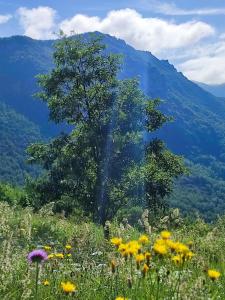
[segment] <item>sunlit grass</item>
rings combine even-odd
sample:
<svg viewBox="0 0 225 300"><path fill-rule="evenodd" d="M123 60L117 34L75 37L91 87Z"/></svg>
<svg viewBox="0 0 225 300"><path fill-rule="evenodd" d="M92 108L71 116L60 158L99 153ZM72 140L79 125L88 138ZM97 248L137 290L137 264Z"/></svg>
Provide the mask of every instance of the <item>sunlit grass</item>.
<svg viewBox="0 0 225 300"><path fill-rule="evenodd" d="M141 299L225 299L224 287L225 257L224 251L225 243L224 235L225 225L225 218L221 218L215 225L206 224L200 220L190 224L183 223L182 227L165 229L155 228L150 236L133 228L125 229L114 222L110 228L110 241L104 239L103 229L93 223L69 220L65 219L61 216L53 216L47 212L34 215L30 209L22 210L16 208L12 209L8 205L0 203L0 291L1 299L9 300L26 299L87 299L113 299ZM48 259L35 260L28 257L29 253L40 255L32 251L40 249L46 253Z"/></svg>

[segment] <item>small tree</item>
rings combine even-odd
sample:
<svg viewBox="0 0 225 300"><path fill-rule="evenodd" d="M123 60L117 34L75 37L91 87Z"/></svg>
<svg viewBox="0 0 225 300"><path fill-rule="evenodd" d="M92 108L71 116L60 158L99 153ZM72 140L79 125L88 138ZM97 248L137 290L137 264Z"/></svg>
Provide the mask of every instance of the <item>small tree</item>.
<svg viewBox="0 0 225 300"><path fill-rule="evenodd" d="M50 119L57 123L66 122L74 127L70 134L64 134L54 139L49 144L34 144L29 147L30 162L40 164L46 171L42 178L32 182L28 185L28 189L33 193L34 203L37 207L49 201L56 201L56 209L63 209L68 213L75 209L80 209L102 224L108 219L112 218L119 209L130 201L140 201L144 206L147 200L148 205L158 201L159 197L164 197L171 189L173 178L183 173L183 165L180 159L167 150L159 143L151 142L148 146L145 159L146 144L144 140L144 130L153 131L159 128L168 119L156 108L159 102L148 100L139 89L137 80L125 80L121 81L117 79L121 59L117 55L107 54L98 37L90 36L85 39L81 37L65 38L56 43L56 48L54 53L55 67L50 74L39 76L39 81L42 91L38 96L47 103L50 113ZM157 169L164 173L164 180L156 176ZM172 169L168 171L169 161L171 160ZM145 190L145 184L147 188L147 199ZM164 188L167 192L161 192Z"/></svg>

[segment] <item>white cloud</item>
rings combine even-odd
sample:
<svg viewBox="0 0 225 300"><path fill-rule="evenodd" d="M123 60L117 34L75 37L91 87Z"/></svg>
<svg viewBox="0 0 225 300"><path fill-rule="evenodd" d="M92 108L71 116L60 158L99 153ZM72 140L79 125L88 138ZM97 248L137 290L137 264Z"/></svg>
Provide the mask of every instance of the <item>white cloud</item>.
<svg viewBox="0 0 225 300"><path fill-rule="evenodd" d="M109 12L105 18L101 19L98 17L91 17L79 14L74 16L73 18L64 20L59 26L66 34L71 34L71 32L78 33L82 33L92 31L100 31L123 39L128 43L137 49L150 51L156 54L158 54L166 49L183 48L195 44L204 38L214 34L214 28L206 23L198 21L194 21L177 24L175 22L163 20L158 18L145 18L135 10L127 8L128 9L114 10Z"/></svg>
<svg viewBox="0 0 225 300"><path fill-rule="evenodd" d="M12 17L12 15L8 15L10 14L6 15L0 15L0 24L3 24L8 22Z"/></svg>
<svg viewBox="0 0 225 300"><path fill-rule="evenodd" d="M161 58L170 59L189 79L212 84L219 84L225 82L225 34L216 37L214 28L205 22L194 21L178 23L157 18L144 17L136 11L132 9L113 10L108 13L104 19L96 16L92 17L82 14L78 14L70 19L65 19L59 24L55 23L56 11L49 7L38 7L33 9L21 8L18 11L20 22L24 29L24 33L32 38L41 39L55 38L53 31L63 30L65 34L81 33L94 31L98 31L112 35L125 40L129 44L137 49L150 51ZM218 39L216 43L204 41L204 38L213 36Z"/></svg>
<svg viewBox="0 0 225 300"><path fill-rule="evenodd" d="M24 33L25 35L35 39L47 39L54 38L55 36L53 32L56 27L55 21L56 11L53 9L49 7L40 6L40 7L29 9L25 7L20 7L17 11L19 16L19 20L21 25L24 29Z"/></svg>
<svg viewBox="0 0 225 300"><path fill-rule="evenodd" d="M220 41L213 44L205 44L202 48L194 49L195 57L188 59L184 62L178 65L178 69L183 72L186 76L192 80L206 83L207 84L220 84L225 83L225 72L224 74L225 66L225 41Z"/></svg>
<svg viewBox="0 0 225 300"><path fill-rule="evenodd" d="M155 12L167 15L172 15L176 16L181 15L185 16L186 15L225 15L225 7L223 8L212 8L192 9L182 9L176 6L176 4L172 2L173 3L167 3L153 2L153 4L150 4L150 6Z"/></svg>

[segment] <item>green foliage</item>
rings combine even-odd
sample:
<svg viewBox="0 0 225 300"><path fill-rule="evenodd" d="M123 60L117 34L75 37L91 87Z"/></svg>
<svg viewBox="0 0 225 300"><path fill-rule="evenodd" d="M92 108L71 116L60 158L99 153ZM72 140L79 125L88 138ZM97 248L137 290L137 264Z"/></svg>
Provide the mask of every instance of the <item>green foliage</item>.
<svg viewBox="0 0 225 300"><path fill-rule="evenodd" d="M225 114L224 100L213 96L201 89L195 84L188 80L167 61L158 59L150 53L136 50L128 45L123 41L110 36L97 33L102 36L107 47L103 50L107 53L111 52L125 55L119 78L125 78L138 77L140 81L140 87L148 97L164 99L164 104L159 107L165 114L173 116L174 122L167 124L161 129L159 138L165 141L169 148L176 153L184 155L186 159L191 160L199 170L199 175L195 173L195 167L193 167L193 175L181 180L178 186L179 190L171 201L173 205L181 207L186 213L192 204L195 210L203 214L205 218L214 218L217 213L225 212L224 173L224 136L225 128L224 124ZM2 74L0 82L0 97L8 105L36 124L42 132L51 137L65 128L65 124L60 124L56 127L53 123L48 121L48 111L45 104L34 99L32 95L38 91L35 75L39 73L48 73L54 65L52 60L53 46L53 41L39 41L20 36L0 39L0 66ZM1 171L0 180L22 184L28 167L24 162L24 154L20 144L12 145L14 141L18 142L20 133L32 128L31 124L25 124L16 130L17 126L13 121L13 116L3 127L3 132L7 131L7 127L10 126L10 133L4 150L0 162ZM0 144L4 148L5 141L4 137ZM12 129L9 124L13 124ZM14 149L13 153L10 149Z"/></svg>
<svg viewBox="0 0 225 300"><path fill-rule="evenodd" d="M118 251L104 237L102 226L87 222L79 222L53 215L47 208L38 214L34 214L30 208L22 209L15 207L11 207L5 203L0 203L0 292L1 298L9 300L32 299L35 293L35 274L36 266L27 261L27 256L30 251L47 246L51 246L51 250L47 253L64 253L64 259L50 259L42 264L38 285L39 299L50 299L48 300L75 298L82 300L92 300L94 294L94 299L99 300L106 299L115 300L117 296L127 297L131 300L145 300L147 295L149 299L194 299L198 300L207 299L224 299L225 269L224 261L225 257L224 252L225 243L224 238L225 218L221 217L216 223L209 225L199 219L194 222L184 221L184 225L172 230L172 239L190 244L191 251L195 254L191 260L179 265L172 262L170 256L161 257L154 254L152 250L152 244L159 236L159 230L153 228L150 238L150 243L142 247L151 252L150 267L144 278L142 272L144 263L142 261L138 271L135 260L132 256L126 260L119 255ZM117 236L122 238L124 242L131 240L138 239L141 233L134 228L124 228L118 224L112 222L109 232L110 238ZM77 288L75 295L68 296L61 291L61 282L69 281L75 284ZM221 277L213 282L207 275L207 269L216 269L221 273ZM69 252L71 256L67 257L68 252L64 247L68 244L73 247ZM116 273L112 273L111 261L115 262ZM49 280L49 286L43 286L45 280Z"/></svg>
<svg viewBox="0 0 225 300"><path fill-rule="evenodd" d="M177 181L173 192L169 198L168 203L173 207L179 207L185 216L186 215L198 216L199 215L209 222L217 218L221 213L225 211L225 185L224 178L219 176L217 172L213 171L218 162L213 160L209 167L195 164L189 161L186 162L190 171L189 176L183 176Z"/></svg>
<svg viewBox="0 0 225 300"><path fill-rule="evenodd" d="M146 161L145 176L147 177L146 184L146 190L147 196L148 206L153 208L162 207L165 203L163 202L164 198L172 192L174 179L188 171L184 167L182 158L173 154L168 150L164 146L163 142L157 139L155 139L148 145L147 150Z"/></svg>
<svg viewBox="0 0 225 300"><path fill-rule="evenodd" d="M181 159L177 157L166 149L164 144L153 141L147 151L147 156L145 160L145 143L143 133L146 127L149 132L154 131L162 126L168 119L165 115L158 110L159 100L148 100L139 89L139 82L135 79L122 81L117 79L120 61L118 57L104 52L104 48L99 39L94 36L85 39L79 38L64 38L56 44L56 49L54 55L55 67L50 74L38 76L42 91L39 95L43 101L47 103L50 113L50 118L55 122L66 122L74 127L71 133L59 136L47 144L34 144L29 147L30 162L40 164L46 171L46 175L35 182L30 182L27 190L30 191L37 207L49 201L56 201L56 210L64 210L68 213L80 208L94 219L102 224L108 219L112 219L118 210L130 203L152 206L153 201L146 201L144 186L148 186L148 196L154 198L154 205L162 198L171 192L174 177L178 177L184 170ZM152 175L157 173L157 177Z"/></svg>
<svg viewBox="0 0 225 300"><path fill-rule="evenodd" d="M18 187L12 187L12 186L8 184L0 183L0 201L2 201L6 202L11 205L28 205L27 196L24 190Z"/></svg>
<svg viewBox="0 0 225 300"><path fill-rule="evenodd" d="M0 181L9 182L16 184L23 184L25 180L26 175L37 175L39 170L30 166L25 162L26 158L25 149L29 144L40 140L40 133L37 127L33 123L29 121L23 116L17 113L12 109L0 101L0 168Z"/></svg>

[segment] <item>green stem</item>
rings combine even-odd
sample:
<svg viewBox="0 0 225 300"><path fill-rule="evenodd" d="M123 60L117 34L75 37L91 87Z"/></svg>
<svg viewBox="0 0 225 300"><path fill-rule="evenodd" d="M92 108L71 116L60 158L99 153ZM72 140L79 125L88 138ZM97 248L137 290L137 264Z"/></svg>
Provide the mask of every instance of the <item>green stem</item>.
<svg viewBox="0 0 225 300"><path fill-rule="evenodd" d="M35 300L38 300L38 284L39 270L39 264L40 263L36 262L36 272L35 287Z"/></svg>

